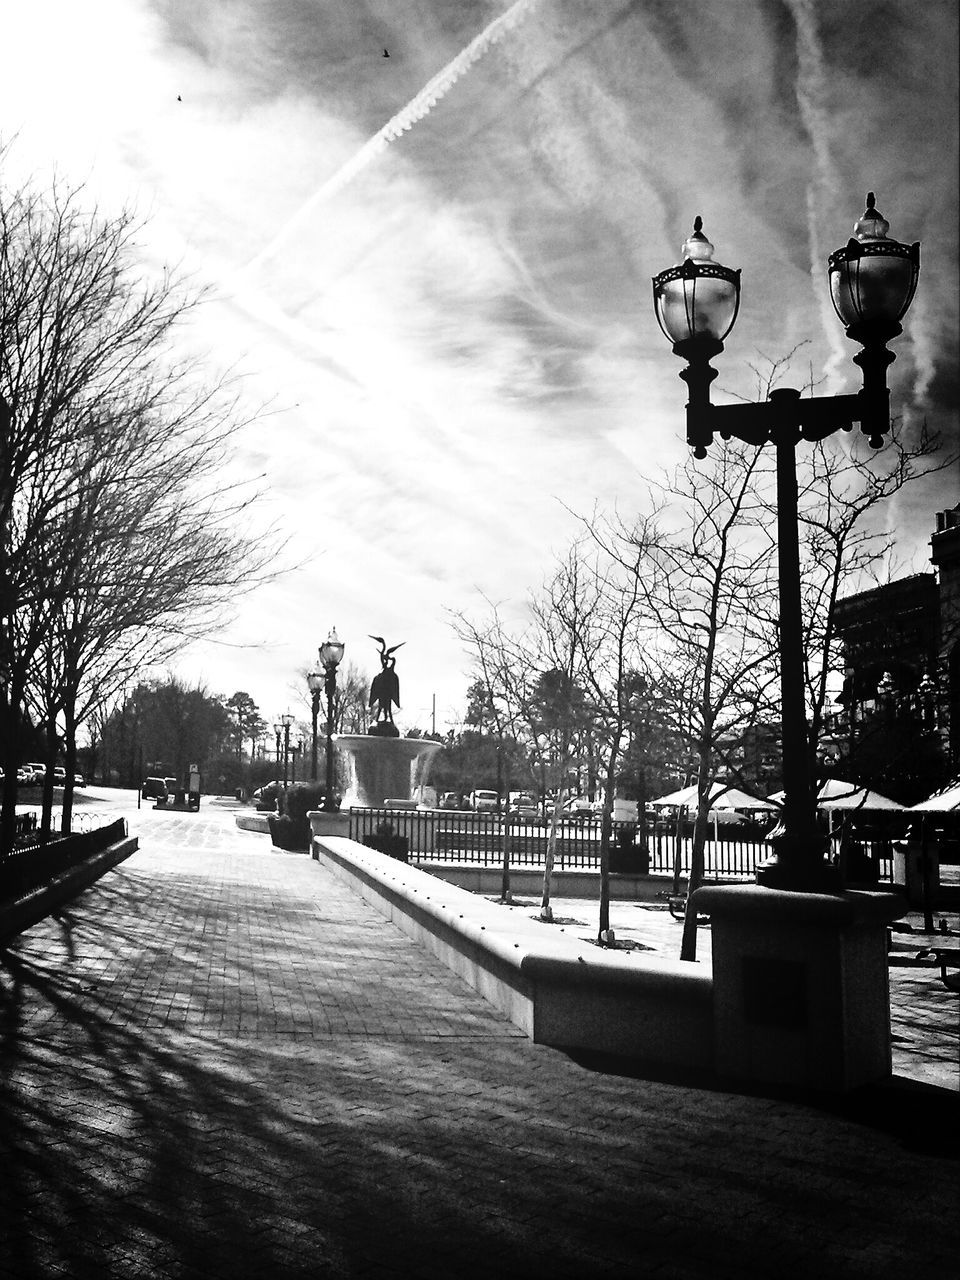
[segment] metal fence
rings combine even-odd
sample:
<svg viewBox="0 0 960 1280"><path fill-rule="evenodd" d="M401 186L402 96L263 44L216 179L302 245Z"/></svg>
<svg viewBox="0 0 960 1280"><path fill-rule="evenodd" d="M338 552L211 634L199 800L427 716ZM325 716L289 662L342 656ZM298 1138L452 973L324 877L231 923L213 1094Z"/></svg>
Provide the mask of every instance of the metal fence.
<svg viewBox="0 0 960 1280"><path fill-rule="evenodd" d="M14 901L50 882L59 875L123 839L127 837L127 822L121 818L87 832L55 837L41 843L39 834L25 837L0 858L0 901Z"/></svg>
<svg viewBox="0 0 960 1280"><path fill-rule="evenodd" d="M405 839L411 860L498 866L504 861L504 832L509 832L509 863L515 867L542 867L545 861L549 832L549 822L510 819L507 823L500 815L462 811L351 808L349 835L360 843L379 834ZM613 823L611 841L611 868L624 864L623 855L633 854L631 869L637 869L637 853L652 875L681 878L689 875L693 836L671 824L656 822L640 833L635 823ZM771 849L761 837L744 838L732 826L711 828L704 850L705 875L708 879L753 880L758 866L770 856ZM599 870L601 822L597 817L561 822L556 847L556 868ZM892 850L889 841L865 841L865 850L876 868L880 884L893 880Z"/></svg>

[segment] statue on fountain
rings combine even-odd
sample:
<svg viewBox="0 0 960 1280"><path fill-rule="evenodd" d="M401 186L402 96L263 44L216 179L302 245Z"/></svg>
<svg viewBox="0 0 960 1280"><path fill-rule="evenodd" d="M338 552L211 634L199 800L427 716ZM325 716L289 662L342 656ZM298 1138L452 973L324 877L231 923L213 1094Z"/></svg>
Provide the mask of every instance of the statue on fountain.
<svg viewBox="0 0 960 1280"><path fill-rule="evenodd" d="M388 737L400 737L399 731L394 723L392 709L395 704L399 709L399 684L395 669L395 658L391 655L406 642L387 648L383 637L369 636L380 644L381 671L374 678L371 685L369 703L372 708L376 704L376 719L368 731L368 735Z"/></svg>

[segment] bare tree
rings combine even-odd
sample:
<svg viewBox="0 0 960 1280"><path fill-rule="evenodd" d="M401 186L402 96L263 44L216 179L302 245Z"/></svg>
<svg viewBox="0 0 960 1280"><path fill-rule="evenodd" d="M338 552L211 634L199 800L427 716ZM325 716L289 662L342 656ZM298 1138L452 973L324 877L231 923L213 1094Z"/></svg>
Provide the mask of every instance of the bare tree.
<svg viewBox="0 0 960 1280"><path fill-rule="evenodd" d="M78 191L26 189L0 195L0 560L2 588L3 758L8 777L17 765L17 713L28 697L50 727L62 711L67 719L67 754L74 750L80 690L92 669L116 666L122 653L168 655L176 646L222 622L224 604L265 575L275 548L249 537L239 519L256 495L224 484L224 462L231 435L242 423L238 398L224 383L199 380L196 363L172 357L173 334L200 300L168 275L158 282L142 281L136 266L137 224L129 214L107 219L83 210ZM7 787L3 809L3 838L8 845L13 828L15 792Z"/></svg>
<svg viewBox="0 0 960 1280"><path fill-rule="evenodd" d="M720 448L702 465L690 459L649 489L650 513L631 526L617 520L595 519L589 525L593 536L606 553L633 575L642 607L644 650L657 667L660 696L670 707L677 730L696 755L698 796L681 958L696 959L696 914L689 897L702 881L712 785L723 760L720 745L749 724L768 703L775 678L774 647L766 622L774 589L772 547L760 524L765 509L753 490L760 452L732 443Z"/></svg>

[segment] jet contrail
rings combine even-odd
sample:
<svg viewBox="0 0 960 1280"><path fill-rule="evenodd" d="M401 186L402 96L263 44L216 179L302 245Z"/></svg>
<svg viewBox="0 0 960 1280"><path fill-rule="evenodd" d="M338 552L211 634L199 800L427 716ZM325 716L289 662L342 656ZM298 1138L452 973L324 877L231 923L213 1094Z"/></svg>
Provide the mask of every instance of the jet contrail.
<svg viewBox="0 0 960 1280"><path fill-rule="evenodd" d="M811 257L810 271L824 329L830 348L830 356L823 371L828 382L834 381L849 360L848 350L838 326L824 284L824 264L817 224L817 214L821 196L827 197L829 210L835 208L841 182L831 155L829 141L830 118L825 106L828 81L815 7L811 0L787 0L796 26L798 66L797 98L801 117L811 140L815 159L814 177L806 192L807 218Z"/></svg>
<svg viewBox="0 0 960 1280"><path fill-rule="evenodd" d="M267 245L249 262L244 270L256 269L272 256L283 241L315 208L338 193L395 140L426 116L468 70L507 34L529 15L540 0L517 0L509 9L495 19L421 89L413 99L395 115L336 172L285 222Z"/></svg>

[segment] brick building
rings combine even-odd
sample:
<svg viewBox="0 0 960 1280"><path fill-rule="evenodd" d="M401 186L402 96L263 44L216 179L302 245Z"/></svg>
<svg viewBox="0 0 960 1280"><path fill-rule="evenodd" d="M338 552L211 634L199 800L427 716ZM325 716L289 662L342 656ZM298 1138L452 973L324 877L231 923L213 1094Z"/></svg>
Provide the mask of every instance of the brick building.
<svg viewBox="0 0 960 1280"><path fill-rule="evenodd" d="M843 644L844 670L842 731L849 759L882 790L880 773L902 781L902 799L911 803L939 785L941 778L960 770L960 506L938 514L931 544L931 560L937 572L913 575L837 601L835 622Z"/></svg>

